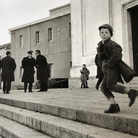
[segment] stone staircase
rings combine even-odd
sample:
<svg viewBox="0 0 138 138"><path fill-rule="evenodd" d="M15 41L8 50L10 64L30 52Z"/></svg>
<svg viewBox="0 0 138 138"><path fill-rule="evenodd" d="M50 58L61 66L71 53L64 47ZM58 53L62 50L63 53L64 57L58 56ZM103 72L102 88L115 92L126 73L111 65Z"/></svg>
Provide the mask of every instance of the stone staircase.
<svg viewBox="0 0 138 138"><path fill-rule="evenodd" d="M64 107L56 105L45 104L39 101L34 102L25 100L19 100L13 98L7 97L8 98L0 98L0 135L4 138L137 138L138 134L138 118L132 117L126 116L128 117L122 117L117 114L112 114L108 115L103 113L92 111L90 112L85 110L77 109L73 107Z"/></svg>

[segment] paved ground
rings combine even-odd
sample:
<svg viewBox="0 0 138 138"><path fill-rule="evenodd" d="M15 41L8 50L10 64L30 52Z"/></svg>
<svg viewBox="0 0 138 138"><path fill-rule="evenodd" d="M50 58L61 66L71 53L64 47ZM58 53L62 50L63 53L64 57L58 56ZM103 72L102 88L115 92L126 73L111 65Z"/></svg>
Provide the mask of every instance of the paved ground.
<svg viewBox="0 0 138 138"><path fill-rule="evenodd" d="M100 113L103 113L105 109L107 109L109 105L109 103L101 92L102 91L96 91L95 89L91 88L87 89L49 89L48 92L37 92L37 90L33 90L34 92L32 93L28 93L30 92L25 93L21 90L12 90L10 94L2 94L4 93L0 92L0 97L3 98L7 98L25 101L35 102L37 103L41 103L45 104L58 106L70 108L83 110L86 111L92 111ZM117 94L119 93L114 93L116 100L119 104L121 109L121 113L115 115L117 115L118 116L131 118L138 119L138 98L137 98L135 103L132 107L128 107L129 100L127 95Z"/></svg>

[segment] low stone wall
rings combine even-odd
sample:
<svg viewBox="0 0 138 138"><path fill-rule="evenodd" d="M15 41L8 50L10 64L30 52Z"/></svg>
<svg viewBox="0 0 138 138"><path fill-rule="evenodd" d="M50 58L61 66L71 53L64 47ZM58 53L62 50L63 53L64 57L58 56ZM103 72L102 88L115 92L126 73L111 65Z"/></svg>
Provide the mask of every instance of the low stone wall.
<svg viewBox="0 0 138 138"><path fill-rule="evenodd" d="M80 88L81 87L81 83L80 78L69 78L69 88ZM94 77L90 77L88 81L88 86L94 88L96 84L98 79L97 79Z"/></svg>
<svg viewBox="0 0 138 138"><path fill-rule="evenodd" d="M81 83L80 78L69 78L69 88L80 88L81 87ZM138 89L138 77L134 77L131 81L130 83L125 83L124 81L124 84L120 83L118 84L134 89ZM95 88L96 82L97 84L98 79L94 77L90 77L88 81L88 86L92 88Z"/></svg>

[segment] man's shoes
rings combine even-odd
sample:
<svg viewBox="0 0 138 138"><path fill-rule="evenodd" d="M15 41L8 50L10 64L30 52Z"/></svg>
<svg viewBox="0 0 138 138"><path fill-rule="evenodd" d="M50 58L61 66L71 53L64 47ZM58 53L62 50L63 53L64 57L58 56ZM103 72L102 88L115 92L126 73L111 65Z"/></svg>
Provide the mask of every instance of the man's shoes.
<svg viewBox="0 0 138 138"><path fill-rule="evenodd" d="M105 110L104 113L119 113L120 112L120 108L118 104L111 104L108 110Z"/></svg>
<svg viewBox="0 0 138 138"><path fill-rule="evenodd" d="M131 89L128 94L129 99L130 97L129 107L131 107L134 103L137 96L138 92L137 90L133 90Z"/></svg>
<svg viewBox="0 0 138 138"><path fill-rule="evenodd" d="M47 89L42 89L41 91L41 89L38 91L36 92L45 92L49 90Z"/></svg>
<svg viewBox="0 0 138 138"><path fill-rule="evenodd" d="M43 92L45 90L38 90L40 91L36 91L39 92Z"/></svg>
<svg viewBox="0 0 138 138"><path fill-rule="evenodd" d="M3 93L6 93L4 90Z"/></svg>
<svg viewBox="0 0 138 138"><path fill-rule="evenodd" d="M90 88L87 86L85 86L85 88Z"/></svg>
<svg viewBox="0 0 138 138"><path fill-rule="evenodd" d="M9 94L11 92L7 91L6 94Z"/></svg>

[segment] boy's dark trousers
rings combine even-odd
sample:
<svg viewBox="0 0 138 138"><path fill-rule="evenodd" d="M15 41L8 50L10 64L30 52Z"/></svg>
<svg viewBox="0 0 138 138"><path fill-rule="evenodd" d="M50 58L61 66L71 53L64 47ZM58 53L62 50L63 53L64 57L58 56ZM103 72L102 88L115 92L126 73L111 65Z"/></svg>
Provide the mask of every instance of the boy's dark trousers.
<svg viewBox="0 0 138 138"><path fill-rule="evenodd" d="M101 90L106 97L107 99L114 98L114 96L111 91L112 91L124 94L125 87L117 84L117 82L118 82L120 78L120 74L118 70L116 68L112 69L108 68L104 73L104 76L103 81L101 85Z"/></svg>
<svg viewBox="0 0 138 138"><path fill-rule="evenodd" d="M3 81L3 91L5 92L9 92L11 89L11 81Z"/></svg>

